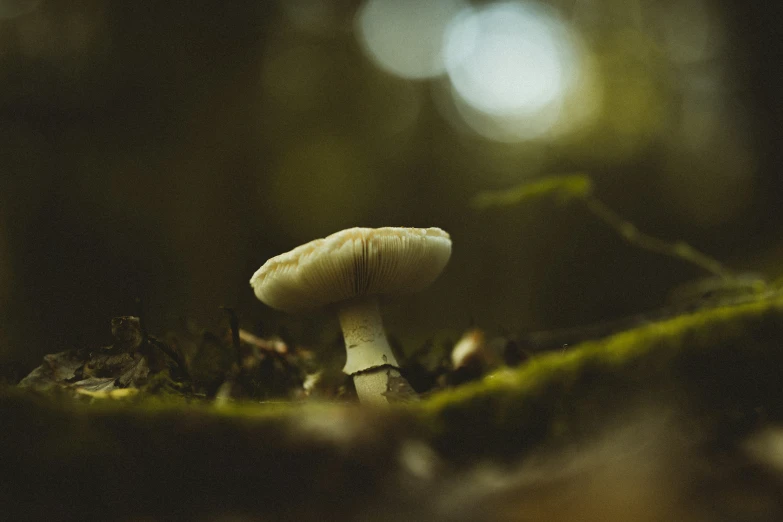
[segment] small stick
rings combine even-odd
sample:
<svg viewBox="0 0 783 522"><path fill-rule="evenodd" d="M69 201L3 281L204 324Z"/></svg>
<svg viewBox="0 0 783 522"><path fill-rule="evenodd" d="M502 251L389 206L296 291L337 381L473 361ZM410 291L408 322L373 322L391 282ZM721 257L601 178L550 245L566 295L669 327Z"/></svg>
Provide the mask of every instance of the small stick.
<svg viewBox="0 0 783 522"><path fill-rule="evenodd" d="M146 328L145 312L142 300L138 295L134 300L136 307L136 314L139 319L139 323L142 336L142 343L146 344L149 338L147 329Z"/></svg>
<svg viewBox="0 0 783 522"><path fill-rule="evenodd" d="M220 309L224 310L229 315L229 319L232 336L232 344L235 350L237 361L241 368L242 362L240 344L239 321L235 309L229 307L221 306Z"/></svg>
<svg viewBox="0 0 783 522"><path fill-rule="evenodd" d="M699 267L709 273L728 281L736 277L731 271L727 269L717 260L697 250L683 241L670 242L651 236L642 232L634 225L626 220L595 197L587 196L584 199L587 209L600 220L614 230L629 243L642 249L683 260Z"/></svg>
<svg viewBox="0 0 783 522"><path fill-rule="evenodd" d="M134 299L136 306L136 310L139 320L140 328L142 335L142 343L151 345L159 349L173 360L186 379L190 381L190 376L187 368L184 362L178 353L167 345L166 343L154 337L149 335L146 326L143 302L139 296Z"/></svg>

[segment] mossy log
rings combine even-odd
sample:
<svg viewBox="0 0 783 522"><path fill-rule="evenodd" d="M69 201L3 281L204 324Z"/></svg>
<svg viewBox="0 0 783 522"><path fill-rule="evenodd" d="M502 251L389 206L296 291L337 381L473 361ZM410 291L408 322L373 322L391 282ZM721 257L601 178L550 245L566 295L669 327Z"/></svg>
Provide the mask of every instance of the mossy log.
<svg viewBox="0 0 783 522"><path fill-rule="evenodd" d="M479 461L511 463L546 448L550 451L589 440L636 411L672 411L698 429L714 447L729 446L763 427L783 422L783 300L777 298L705 310L623 332L611 337L534 358L520 368L492 374L480 382L434 395L419 402L380 410L339 403L246 403L217 408L209 404L136 395L125 400L81 401L12 388L0 390L0 474L0 504L20 514L17 520L111 519L115 520L166 519L211 520L230 515L280 520L385 519L378 515L379 504L411 500L410 486L428 478L405 458L411 448L432 448L440 464L455 473Z"/></svg>

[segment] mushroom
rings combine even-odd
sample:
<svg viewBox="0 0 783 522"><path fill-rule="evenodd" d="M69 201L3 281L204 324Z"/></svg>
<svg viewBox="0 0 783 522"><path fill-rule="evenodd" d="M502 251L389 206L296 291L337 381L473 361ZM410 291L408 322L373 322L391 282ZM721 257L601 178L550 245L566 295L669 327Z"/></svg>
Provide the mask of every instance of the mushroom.
<svg viewBox="0 0 783 522"><path fill-rule="evenodd" d="M258 299L273 308L288 312L297 312L329 305L335 305L345 341L347 356L343 371L352 377L361 402L384 404L401 396L415 396L415 392L400 374L399 365L386 338L378 305L378 296L412 293L422 289L436 279L451 257L451 241L449 235L439 228L409 228L387 227L374 229L357 227L344 230L308 243L270 259L253 275L250 282Z"/></svg>

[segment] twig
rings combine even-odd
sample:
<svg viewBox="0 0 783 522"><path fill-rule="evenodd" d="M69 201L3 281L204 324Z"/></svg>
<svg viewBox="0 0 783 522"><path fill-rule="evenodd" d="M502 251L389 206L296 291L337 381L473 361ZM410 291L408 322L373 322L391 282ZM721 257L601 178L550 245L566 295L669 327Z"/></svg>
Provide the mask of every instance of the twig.
<svg viewBox="0 0 783 522"><path fill-rule="evenodd" d="M136 306L136 315L139 319L139 323L142 336L142 343L147 344L149 336L146 327L145 311L142 299L138 296L134 298L134 302Z"/></svg>
<svg viewBox="0 0 783 522"><path fill-rule="evenodd" d="M136 306L136 310L142 335L142 344L156 347L172 359L177 366L183 377L189 381L191 380L187 367L180 354L171 348L164 342L154 337L149 335L146 325L143 302L139 296L134 299Z"/></svg>
<svg viewBox="0 0 783 522"><path fill-rule="evenodd" d="M240 343L239 321L235 310L229 307L221 306L220 309L224 310L229 315L229 319L232 336L232 344L235 350L237 361L241 368L242 362Z"/></svg>
<svg viewBox="0 0 783 522"><path fill-rule="evenodd" d="M595 197L589 195L584 197L587 209L631 244L645 250L683 260L696 266L715 276L727 280L736 279L735 274L726 268L717 260L697 250L683 241L670 242L649 235L639 231L637 227L623 218Z"/></svg>
<svg viewBox="0 0 783 522"><path fill-rule="evenodd" d="M188 370L184 362L178 353L167 345L166 343L150 335L147 340L148 343L158 348L171 358L175 363L185 378L189 381L191 380Z"/></svg>

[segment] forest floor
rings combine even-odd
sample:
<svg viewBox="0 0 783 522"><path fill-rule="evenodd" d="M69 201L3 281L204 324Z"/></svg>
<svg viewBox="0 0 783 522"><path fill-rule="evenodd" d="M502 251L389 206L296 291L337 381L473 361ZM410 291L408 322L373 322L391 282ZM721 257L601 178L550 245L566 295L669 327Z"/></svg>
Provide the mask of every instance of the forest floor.
<svg viewBox="0 0 783 522"><path fill-rule="evenodd" d="M733 304L709 307L653 321L560 350L534 355L515 367L500 366L479 379L435 389L420 401L396 403L385 409L363 407L346 400L350 392L282 400L228 396L223 401L208 400L193 392L178 370L178 355L122 356L118 351L88 355L90 369L75 353L58 362L62 375L39 375L32 380L71 379L67 386L4 387L0 392L1 505L10 507L17 520L109 519L114 520L464 520L691 520L774 521L783 519L783 300L777 293ZM125 384L99 375L113 364L120 369ZM155 386L129 386L142 375ZM94 379L75 393L73 383ZM292 384L282 379L276 386L286 390ZM280 369L287 358L274 356Z"/></svg>

